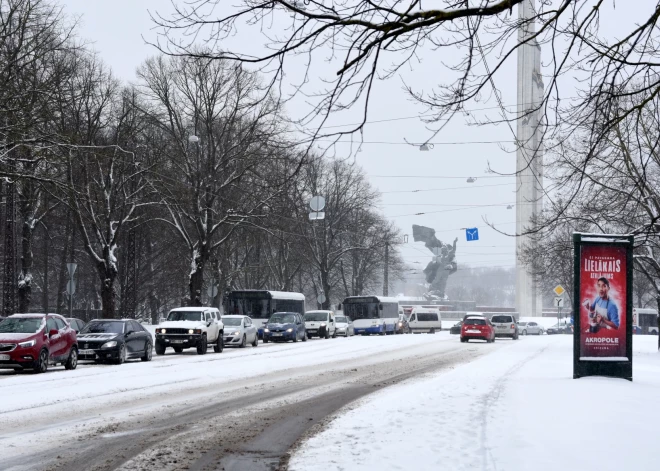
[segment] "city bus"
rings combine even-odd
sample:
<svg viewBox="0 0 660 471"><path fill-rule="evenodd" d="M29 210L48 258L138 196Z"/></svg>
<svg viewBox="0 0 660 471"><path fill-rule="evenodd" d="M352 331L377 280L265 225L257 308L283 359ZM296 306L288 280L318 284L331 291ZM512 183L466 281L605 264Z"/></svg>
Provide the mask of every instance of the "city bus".
<svg viewBox="0 0 660 471"><path fill-rule="evenodd" d="M302 293L261 290L236 290L231 292L226 296L224 304L224 314L237 314L249 316L258 330L258 338L263 339L263 326L274 312L295 312L303 316L305 312L305 297Z"/></svg>
<svg viewBox="0 0 660 471"><path fill-rule="evenodd" d="M355 334L370 335L368 334L390 335L395 333L399 312L398 298L393 298L378 296L352 296L344 299L343 304L338 307L343 310L344 315L350 317L353 321Z"/></svg>
<svg viewBox="0 0 660 471"><path fill-rule="evenodd" d="M658 314L657 310L653 309L633 308L633 333L643 335L658 335L659 330L658 327Z"/></svg>

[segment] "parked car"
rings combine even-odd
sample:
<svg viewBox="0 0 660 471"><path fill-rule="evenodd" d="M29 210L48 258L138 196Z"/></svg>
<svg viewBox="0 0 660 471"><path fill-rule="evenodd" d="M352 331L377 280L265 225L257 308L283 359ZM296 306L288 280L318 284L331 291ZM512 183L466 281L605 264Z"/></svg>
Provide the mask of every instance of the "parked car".
<svg viewBox="0 0 660 471"><path fill-rule="evenodd" d="M335 324L337 335L341 335L347 337L354 336L355 334L353 322L350 317L344 316L335 316Z"/></svg>
<svg viewBox="0 0 660 471"><path fill-rule="evenodd" d="M264 326L263 335L263 342L267 343L270 341L290 341L297 342L298 340L307 341L307 335L305 327L305 323L302 317L299 313L291 312L279 312L272 315Z"/></svg>
<svg viewBox="0 0 660 471"><path fill-rule="evenodd" d="M514 316L507 314L499 314L491 317L490 321L493 326L495 331L495 335L501 337L509 337L514 340L518 340L519 332Z"/></svg>
<svg viewBox="0 0 660 471"><path fill-rule="evenodd" d="M336 339L337 333L334 311L326 310L318 310L314 311L307 311L304 317L305 329L309 338L316 336L327 339L331 337Z"/></svg>
<svg viewBox="0 0 660 471"><path fill-rule="evenodd" d="M523 335L541 335L544 333L544 329L541 325L533 321L528 322L518 322L518 331Z"/></svg>
<svg viewBox="0 0 660 471"><path fill-rule="evenodd" d="M123 364L126 360L139 358L143 361L152 361L153 341L151 334L139 323L130 319L95 319L86 324L78 336L79 356L81 360L93 360L97 362L111 361L117 364Z"/></svg>
<svg viewBox="0 0 660 471"><path fill-rule="evenodd" d="M196 348L198 354L206 354L209 345L213 345L214 351L218 353L222 352L224 347L224 328L218 308L200 307L185 307L172 309L169 314L166 321L159 324L156 329L156 340L155 347L157 355L163 355L170 346L177 354L188 348Z"/></svg>
<svg viewBox="0 0 660 471"><path fill-rule="evenodd" d="M546 331L548 335L559 334L573 334L573 326L569 324L555 324L547 329Z"/></svg>
<svg viewBox="0 0 660 471"><path fill-rule="evenodd" d="M461 333L461 329L463 321L459 321L450 328L450 334L458 335Z"/></svg>
<svg viewBox="0 0 660 471"><path fill-rule="evenodd" d="M462 324L460 338L461 342L467 342L474 339L485 340L487 343L491 343L495 341L496 333L494 326L485 316L472 316L465 319Z"/></svg>
<svg viewBox="0 0 660 471"><path fill-rule="evenodd" d="M78 347L76 331L69 326L64 317L56 314L14 314L0 322L0 368L18 371L29 369L36 373L45 373L50 365L63 364L68 371L77 368L78 358Z"/></svg>
<svg viewBox="0 0 660 471"><path fill-rule="evenodd" d="M410 327L408 319L406 315L402 313L400 313L398 317L398 320L395 326L395 334L407 334L411 333Z"/></svg>
<svg viewBox="0 0 660 471"><path fill-rule="evenodd" d="M80 319L76 318L66 318L67 321L72 329L73 329L78 333L84 328L85 324L85 322Z"/></svg>
<svg viewBox="0 0 660 471"><path fill-rule="evenodd" d="M254 347L258 347L258 332L256 327L249 316L239 315L226 315L221 318L224 328L224 346L237 346L243 349L249 343Z"/></svg>
<svg viewBox="0 0 660 471"><path fill-rule="evenodd" d="M412 311L409 320L409 328L412 333L421 333L425 332L430 333L434 333L442 330L442 323L440 315L437 309L419 307L415 307Z"/></svg>

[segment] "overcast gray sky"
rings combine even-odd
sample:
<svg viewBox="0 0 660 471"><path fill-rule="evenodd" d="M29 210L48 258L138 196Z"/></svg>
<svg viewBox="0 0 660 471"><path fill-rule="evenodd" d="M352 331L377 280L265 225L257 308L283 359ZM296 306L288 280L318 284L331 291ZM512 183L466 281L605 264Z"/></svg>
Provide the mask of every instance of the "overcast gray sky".
<svg viewBox="0 0 660 471"><path fill-rule="evenodd" d="M506 125L482 127L468 126L466 116L458 116L434 138L435 148L426 153L404 143L404 138L414 142L425 141L431 134L417 117L422 110L404 94L399 80L379 84L374 96L370 121L380 121L367 125L361 152L357 154L357 161L366 171L373 185L382 192L381 208L386 217L396 222L403 232L410 235L409 242L403 249L404 259L416 267L423 268L430 259L430 254L421 243L412 242L412 223L436 228L438 238L448 243L458 236L457 260L460 266L500 266L511 267L515 265L515 243L513 238L500 234L483 224L484 217L505 231L515 231L515 209L507 209L507 204L515 204L515 178L485 174L489 164L500 173L513 172L515 168L515 154L504 151L496 143L478 144L473 142L496 141L511 142L514 136ZM103 59L123 81L134 81L136 67L146 58L157 53L153 47L146 45L142 37L153 40L156 36L147 10L167 16L172 7L167 0L63 0L67 13L81 16L80 36L90 41ZM442 69L436 65L447 58L428 50L423 62L408 77L418 89L428 91L441 80ZM513 59L495 78L506 107L515 107L516 63ZM496 103L491 96L490 101L471 104L471 117L497 116ZM463 227L480 227L480 241L466 242ZM602 19L607 23L621 22L632 15L619 8L614 16ZM653 0L635 0L635 4L651 4ZM476 178L475 183L466 183L468 177ZM291 113L305 112L302 108Z"/></svg>

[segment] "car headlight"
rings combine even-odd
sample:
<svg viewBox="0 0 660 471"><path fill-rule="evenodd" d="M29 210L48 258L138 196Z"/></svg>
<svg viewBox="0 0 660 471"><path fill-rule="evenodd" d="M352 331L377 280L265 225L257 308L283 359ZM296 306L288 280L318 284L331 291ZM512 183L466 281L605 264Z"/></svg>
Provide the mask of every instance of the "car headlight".
<svg viewBox="0 0 660 471"><path fill-rule="evenodd" d="M111 341L104 343L101 348L112 348L117 346L117 341Z"/></svg>
<svg viewBox="0 0 660 471"><path fill-rule="evenodd" d="M162 328L163 329L159 329L156 331L162 334L165 334L166 333L166 329Z"/></svg>
<svg viewBox="0 0 660 471"><path fill-rule="evenodd" d="M189 329L188 333L191 334L195 333L196 332L192 329Z"/></svg>
<svg viewBox="0 0 660 471"><path fill-rule="evenodd" d="M269 333L270 332L268 328L265 328L264 331L265 333Z"/></svg>
<svg viewBox="0 0 660 471"><path fill-rule="evenodd" d="M398 327L402 327L402 325L403 325L400 321L398 325L400 326Z"/></svg>
<svg viewBox="0 0 660 471"><path fill-rule="evenodd" d="M285 331L289 333L293 332L293 330L294 329L290 328Z"/></svg>
<svg viewBox="0 0 660 471"><path fill-rule="evenodd" d="M36 343L36 339L34 339L29 341L23 342L18 344L19 347L26 348L33 347Z"/></svg>
<svg viewBox="0 0 660 471"><path fill-rule="evenodd" d="M320 325L320 327L326 327L326 323L324 322L323 321Z"/></svg>
<svg viewBox="0 0 660 471"><path fill-rule="evenodd" d="M231 335L238 336L240 335L240 331L236 331Z"/></svg>

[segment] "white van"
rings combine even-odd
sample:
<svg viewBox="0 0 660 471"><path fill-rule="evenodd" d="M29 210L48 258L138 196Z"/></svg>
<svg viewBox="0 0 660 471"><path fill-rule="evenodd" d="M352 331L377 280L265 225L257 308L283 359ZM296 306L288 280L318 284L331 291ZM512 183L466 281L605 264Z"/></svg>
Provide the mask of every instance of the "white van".
<svg viewBox="0 0 660 471"><path fill-rule="evenodd" d="M436 309L420 307L415 307L412 311L409 320L409 325L411 333L419 333L424 332L433 333L442 330L441 316L438 310Z"/></svg>
<svg viewBox="0 0 660 471"><path fill-rule="evenodd" d="M333 311L325 310L317 310L313 311L307 311L304 316L305 327L308 339L316 336L327 339L331 337L335 339L337 335L335 319L335 315Z"/></svg>

